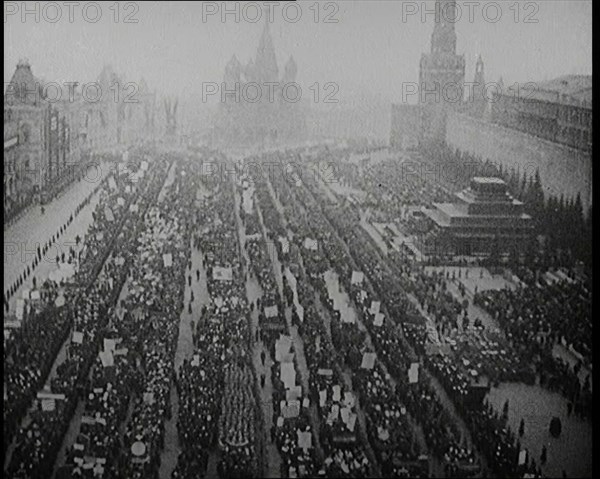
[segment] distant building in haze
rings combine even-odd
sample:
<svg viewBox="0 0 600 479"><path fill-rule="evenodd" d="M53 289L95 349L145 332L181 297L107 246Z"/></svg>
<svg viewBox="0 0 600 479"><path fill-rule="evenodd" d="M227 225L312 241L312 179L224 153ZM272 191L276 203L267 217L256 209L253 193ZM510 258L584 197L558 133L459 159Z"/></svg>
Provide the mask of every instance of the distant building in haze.
<svg viewBox="0 0 600 479"><path fill-rule="evenodd" d="M302 93L296 82L298 68L293 57L289 58L280 77L274 46L269 27L269 15L267 9L266 19L255 58L243 66L234 54L226 66L223 81L220 87L220 102L211 139L215 144L227 146L258 146L267 144L295 142L305 140L307 127Z"/></svg>
<svg viewBox="0 0 600 479"><path fill-rule="evenodd" d="M85 84L66 82L45 82L34 76L29 61L21 60L5 90L4 99L4 203L5 220L26 206L38 201L45 202L82 174L81 168L93 154L115 151L153 139L156 132L154 123L155 103L155 94L149 90L145 81L125 83L109 65L104 67L96 82Z"/></svg>
<svg viewBox="0 0 600 479"><path fill-rule="evenodd" d="M514 129L557 143L581 150L591 152L592 146L592 75L566 75L547 82L516 84L497 92L492 105L492 121L506 127Z"/></svg>

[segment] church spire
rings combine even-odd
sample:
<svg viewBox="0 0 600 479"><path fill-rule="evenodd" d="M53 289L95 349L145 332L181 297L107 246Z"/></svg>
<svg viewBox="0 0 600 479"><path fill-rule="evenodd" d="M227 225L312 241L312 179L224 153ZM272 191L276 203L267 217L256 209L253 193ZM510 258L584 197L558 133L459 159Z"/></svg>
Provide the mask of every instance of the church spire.
<svg viewBox="0 0 600 479"><path fill-rule="evenodd" d="M485 83L484 74L484 64L480 53L475 66L474 83L476 88L483 89Z"/></svg>
<svg viewBox="0 0 600 479"><path fill-rule="evenodd" d="M431 51L433 54L442 53L456 55L456 42L455 23L458 18L458 13L456 9L456 4L455 0L436 0L435 9L435 24L431 42Z"/></svg>
<svg viewBox="0 0 600 479"><path fill-rule="evenodd" d="M484 66L481 54L479 54L478 57L476 64L476 68L475 72L476 78L479 77L483 78Z"/></svg>
<svg viewBox="0 0 600 479"><path fill-rule="evenodd" d="M473 111L478 115L483 114L486 107L487 98L485 92L484 64L480 53L476 62L473 84L473 88L471 91L470 100Z"/></svg>
<svg viewBox="0 0 600 479"><path fill-rule="evenodd" d="M270 10L269 4L267 5L265 15L265 25L260 40L256 56L255 66L258 79L263 82L274 82L278 81L278 67L274 47L269 28Z"/></svg>
<svg viewBox="0 0 600 479"><path fill-rule="evenodd" d="M297 70L297 66L295 60L291 54L284 68L283 81L284 84L288 83L292 83L296 81Z"/></svg>

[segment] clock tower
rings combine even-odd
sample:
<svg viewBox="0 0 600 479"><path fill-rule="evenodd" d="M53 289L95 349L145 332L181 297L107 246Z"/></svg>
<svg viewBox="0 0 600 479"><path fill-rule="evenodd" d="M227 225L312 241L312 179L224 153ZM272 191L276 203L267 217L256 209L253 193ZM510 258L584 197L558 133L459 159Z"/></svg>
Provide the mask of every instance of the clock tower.
<svg viewBox="0 0 600 479"><path fill-rule="evenodd" d="M431 40L431 48L430 53L424 53L420 60L419 101L422 106L421 113L421 144L442 143L445 139L447 109L459 107L463 103L465 70L465 60L464 55L456 55L456 40L455 23L458 18L455 0L436 0L435 9L435 25Z"/></svg>

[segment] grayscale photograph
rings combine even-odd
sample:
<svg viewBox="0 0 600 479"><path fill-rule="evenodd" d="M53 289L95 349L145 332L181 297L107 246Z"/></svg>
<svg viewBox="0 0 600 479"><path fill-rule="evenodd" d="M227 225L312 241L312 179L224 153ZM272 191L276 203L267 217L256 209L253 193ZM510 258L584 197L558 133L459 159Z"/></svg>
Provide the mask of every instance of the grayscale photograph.
<svg viewBox="0 0 600 479"><path fill-rule="evenodd" d="M592 478L592 0L301 0L293 1L4 1L4 475L11 479L440 478Z"/></svg>

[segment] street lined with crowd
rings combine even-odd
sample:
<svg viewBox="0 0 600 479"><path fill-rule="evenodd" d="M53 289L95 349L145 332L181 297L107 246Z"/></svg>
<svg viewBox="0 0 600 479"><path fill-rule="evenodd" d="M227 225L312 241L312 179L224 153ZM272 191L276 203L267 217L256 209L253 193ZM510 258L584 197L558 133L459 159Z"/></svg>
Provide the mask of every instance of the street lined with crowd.
<svg viewBox="0 0 600 479"><path fill-rule="evenodd" d="M34 287L23 302L22 324L5 339L4 405L5 469L9 477L40 479L51 477L182 479L209 477L438 477L541 477L543 464L521 446L522 433L510 429L506 412L496 411L485 398L490 386L510 382L537 385L564 393L578 418L591 416L591 377L584 372L591 363L591 288L586 278L560 274L552 280L520 269L521 287L469 292L460 280L469 270L428 269L395 249L384 250L365 226L365 207L377 221L399 221L406 232L416 227L402 208L447 199L448 187L424 178L406 182L389 163L383 169L346 162L353 149L312 147L277 151L245 158L253 164L281 164L283 169L240 174L223 154L206 149L169 151L132 150L126 171L112 173L92 192L99 197L79 252L73 248L60 262L57 275ZM372 192L362 203L345 196L313 172L314 160L336 164L345 188ZM233 173L214 181L204 165L225 162ZM560 344L579 360L574 368L556 358L555 349ZM182 331L190 331L190 350L182 351ZM207 292L193 294L203 278ZM292 174L286 165L304 165Z"/></svg>

